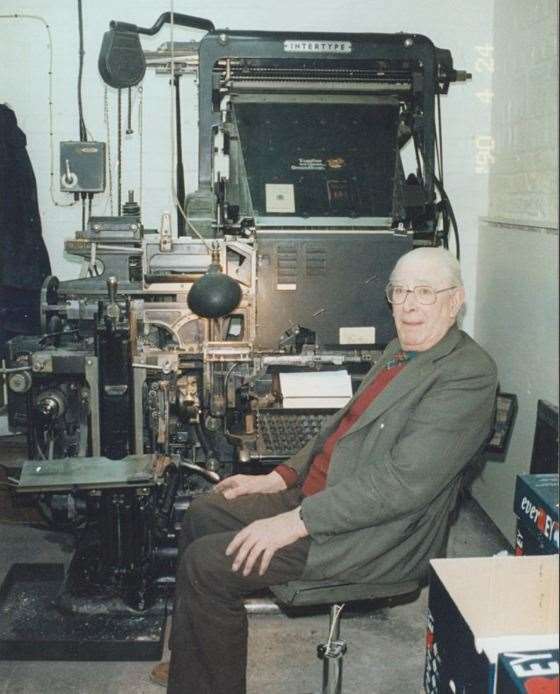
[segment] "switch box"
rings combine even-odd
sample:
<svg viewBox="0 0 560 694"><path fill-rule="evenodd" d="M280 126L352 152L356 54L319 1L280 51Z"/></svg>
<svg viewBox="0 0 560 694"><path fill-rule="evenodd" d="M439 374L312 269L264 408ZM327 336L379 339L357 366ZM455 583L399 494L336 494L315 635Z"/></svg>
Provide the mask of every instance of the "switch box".
<svg viewBox="0 0 560 694"><path fill-rule="evenodd" d="M86 142L66 141L60 143L60 188L61 192L80 193L96 193L105 191L106 168L105 163L105 142Z"/></svg>

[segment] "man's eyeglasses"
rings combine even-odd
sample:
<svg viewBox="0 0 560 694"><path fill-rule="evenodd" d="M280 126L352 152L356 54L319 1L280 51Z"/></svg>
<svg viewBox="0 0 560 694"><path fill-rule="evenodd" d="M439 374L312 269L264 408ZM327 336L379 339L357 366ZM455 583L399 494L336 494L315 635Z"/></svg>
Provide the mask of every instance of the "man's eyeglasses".
<svg viewBox="0 0 560 694"><path fill-rule="evenodd" d="M408 294L413 293L419 304L426 305L431 305L435 304L438 294L456 288L456 286L451 286L440 290L436 290L429 286L417 286L412 289L408 289L403 285L388 283L385 290L388 301L392 304L400 305L404 303Z"/></svg>

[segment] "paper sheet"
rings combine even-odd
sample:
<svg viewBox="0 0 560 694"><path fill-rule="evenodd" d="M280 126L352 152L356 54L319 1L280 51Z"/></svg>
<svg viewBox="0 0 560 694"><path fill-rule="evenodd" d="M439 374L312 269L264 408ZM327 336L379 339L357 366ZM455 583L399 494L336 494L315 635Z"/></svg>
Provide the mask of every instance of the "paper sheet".
<svg viewBox="0 0 560 694"><path fill-rule="evenodd" d="M351 377L345 369L335 371L311 372L292 372L280 373L280 384L283 397L283 407L291 409L304 409L339 408L344 406L352 396Z"/></svg>

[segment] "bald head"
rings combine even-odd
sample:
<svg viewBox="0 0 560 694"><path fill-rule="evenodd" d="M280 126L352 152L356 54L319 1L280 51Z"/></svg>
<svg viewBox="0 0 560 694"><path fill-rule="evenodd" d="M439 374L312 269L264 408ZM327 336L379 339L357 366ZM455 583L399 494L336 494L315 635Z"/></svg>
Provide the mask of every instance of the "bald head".
<svg viewBox="0 0 560 694"><path fill-rule="evenodd" d="M388 298L392 303L393 315L397 332L402 348L408 351L426 351L442 340L456 320L464 301L464 292L459 263L449 251L441 248L422 247L408 252L399 259L391 275L388 290Z"/></svg>
<svg viewBox="0 0 560 694"><path fill-rule="evenodd" d="M411 270L425 271L425 273L431 273L429 278L433 282L441 280L444 284L447 284L462 288L463 282L459 263L455 256L448 250L440 247L435 248L431 247L419 247L403 255L397 262L390 277L390 281L394 281L405 272L408 274Z"/></svg>

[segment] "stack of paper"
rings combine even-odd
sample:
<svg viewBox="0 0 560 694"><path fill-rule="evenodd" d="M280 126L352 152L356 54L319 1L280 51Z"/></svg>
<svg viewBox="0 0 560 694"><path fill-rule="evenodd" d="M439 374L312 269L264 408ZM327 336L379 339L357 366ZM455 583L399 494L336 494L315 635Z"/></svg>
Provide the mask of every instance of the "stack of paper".
<svg viewBox="0 0 560 694"><path fill-rule="evenodd" d="M352 396L351 377L345 369L336 371L308 372L292 372L280 373L280 383L283 400L283 407L291 409L319 409L323 408L336 409L344 407Z"/></svg>

